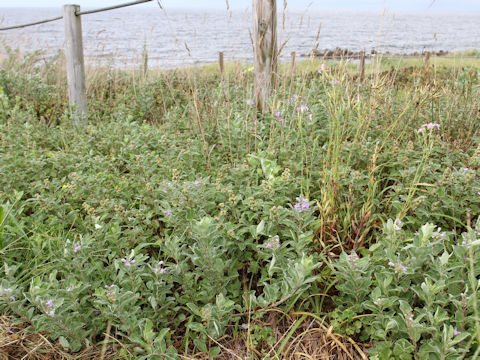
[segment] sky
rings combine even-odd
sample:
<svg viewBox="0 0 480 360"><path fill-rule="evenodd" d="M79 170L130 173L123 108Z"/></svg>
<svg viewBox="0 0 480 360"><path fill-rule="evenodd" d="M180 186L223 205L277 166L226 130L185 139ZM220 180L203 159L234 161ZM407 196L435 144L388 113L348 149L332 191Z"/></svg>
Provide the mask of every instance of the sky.
<svg viewBox="0 0 480 360"><path fill-rule="evenodd" d="M351 9L380 10L387 9L391 10L438 11L480 12L480 0L287 0L288 8L293 9L305 9L309 7L319 9ZM128 2L131 0L0 0L0 7L60 7L66 3L71 3L78 4L83 8L92 8L115 5L121 3ZM252 0L160 0L166 9L173 8L222 8L226 9L226 2L228 1L231 8L245 9L251 6ZM155 3L159 0L155 0L150 3L136 6L146 7L151 6L159 6ZM283 0L277 0L278 8L283 7Z"/></svg>

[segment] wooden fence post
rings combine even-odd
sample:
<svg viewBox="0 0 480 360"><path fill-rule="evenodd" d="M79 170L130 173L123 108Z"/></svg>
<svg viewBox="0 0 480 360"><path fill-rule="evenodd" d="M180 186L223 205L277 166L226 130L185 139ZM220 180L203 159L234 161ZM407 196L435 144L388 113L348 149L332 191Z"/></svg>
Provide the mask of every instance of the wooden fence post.
<svg viewBox="0 0 480 360"><path fill-rule="evenodd" d="M363 83L364 78L365 74L365 52L364 50L360 52L360 75L359 80L360 84Z"/></svg>
<svg viewBox="0 0 480 360"><path fill-rule="evenodd" d="M220 74L223 78L224 72L224 54L223 52L219 52L219 66Z"/></svg>
<svg viewBox="0 0 480 360"><path fill-rule="evenodd" d="M271 93L271 89L276 86L277 64L277 13L276 0L253 0L254 38L254 72L255 94L255 101L258 111L264 113L268 99Z"/></svg>
<svg viewBox="0 0 480 360"><path fill-rule="evenodd" d="M424 64L425 68L428 68L430 64L430 57L431 53L430 52L426 52L425 55L425 62Z"/></svg>
<svg viewBox="0 0 480 360"><path fill-rule="evenodd" d="M292 77L295 76L296 70L296 52L291 52L291 75Z"/></svg>
<svg viewBox="0 0 480 360"><path fill-rule="evenodd" d="M75 120L76 124L85 122L88 111L87 99L86 94L85 75L82 34L81 17L75 14L80 11L80 6L76 5L63 5L63 14L65 29L65 47L69 100L70 106L75 106L76 113Z"/></svg>

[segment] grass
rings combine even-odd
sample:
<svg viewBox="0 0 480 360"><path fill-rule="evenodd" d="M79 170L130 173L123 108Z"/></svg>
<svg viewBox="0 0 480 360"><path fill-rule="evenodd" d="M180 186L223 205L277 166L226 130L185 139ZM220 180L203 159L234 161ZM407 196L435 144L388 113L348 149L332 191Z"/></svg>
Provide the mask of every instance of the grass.
<svg viewBox="0 0 480 360"><path fill-rule="evenodd" d="M280 67L279 85L264 116L251 107L253 74L249 65L228 62L222 78L216 66L166 71L139 69L131 72L98 68L88 70L89 123L77 128L70 119L62 55L43 63L35 53L23 58L11 50L0 71L0 254L4 263L0 287L1 337L0 350L13 357L104 358L137 359L180 358L321 359L331 355L341 358L438 358L478 358L480 328L473 304L479 300L473 280L480 273L474 228L480 213L478 201L480 157L480 76L478 59L433 59L427 69L419 59L382 59L367 66L365 83L359 85L356 64L328 62L321 72L321 60L299 62L294 76L288 63ZM380 291L383 301L403 304L377 309L372 296ZM443 287L428 293L431 280ZM416 270L402 275L402 265ZM388 315L392 322L378 320Z"/></svg>

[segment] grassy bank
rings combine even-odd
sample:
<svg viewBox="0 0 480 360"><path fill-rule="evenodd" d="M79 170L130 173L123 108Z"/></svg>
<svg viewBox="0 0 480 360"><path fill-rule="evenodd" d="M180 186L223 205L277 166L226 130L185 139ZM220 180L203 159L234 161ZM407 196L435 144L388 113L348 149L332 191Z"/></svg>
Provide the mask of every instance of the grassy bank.
<svg viewBox="0 0 480 360"><path fill-rule="evenodd" d="M0 71L0 249L2 263L0 312L6 317L0 330L11 358L26 355L19 343L32 331L31 356L41 358L41 352L54 351L65 358L174 359L178 358L319 359L332 355L341 358L400 359L476 359L480 353L479 278L480 72L477 66L418 66L381 61L369 65L365 82L359 87L354 64L302 62L293 77L285 68L267 114L259 117L252 106L252 72L249 66L229 64L222 79L214 68L126 72L98 68L89 71L88 88L90 115L88 126L74 127L68 107L62 57L44 63L36 54L20 59L13 52Z"/></svg>

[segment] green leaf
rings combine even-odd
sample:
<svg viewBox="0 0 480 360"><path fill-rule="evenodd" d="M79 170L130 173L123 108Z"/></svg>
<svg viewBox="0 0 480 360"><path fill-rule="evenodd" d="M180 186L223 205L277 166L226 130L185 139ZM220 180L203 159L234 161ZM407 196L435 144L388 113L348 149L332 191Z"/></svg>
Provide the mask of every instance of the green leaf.
<svg viewBox="0 0 480 360"><path fill-rule="evenodd" d="M450 256L446 250L442 255L439 260L440 260L440 264L443 266L444 266L449 263L448 262L450 257Z"/></svg>
<svg viewBox="0 0 480 360"><path fill-rule="evenodd" d="M257 236L262 235L265 227L265 220L261 220L261 222L257 225L255 233L255 237L259 237Z"/></svg>
<svg viewBox="0 0 480 360"><path fill-rule="evenodd" d="M410 342L405 339L400 339L395 342L393 353L396 359L403 360L409 360L412 358L411 354L412 354L415 348Z"/></svg>
<svg viewBox="0 0 480 360"><path fill-rule="evenodd" d="M212 359L220 353L220 347L215 346L211 348L209 353L209 357Z"/></svg>
<svg viewBox="0 0 480 360"><path fill-rule="evenodd" d="M201 352L208 353L208 350L205 341L198 338L194 339L194 344Z"/></svg>
<svg viewBox="0 0 480 360"><path fill-rule="evenodd" d="M65 337L61 336L60 335L59 339L58 339L61 345L65 350L69 350L70 348L70 344L69 342Z"/></svg>
<svg viewBox="0 0 480 360"><path fill-rule="evenodd" d="M206 331L205 327L201 324L196 322L193 322L188 324L188 328L193 331L204 334L206 333Z"/></svg>

